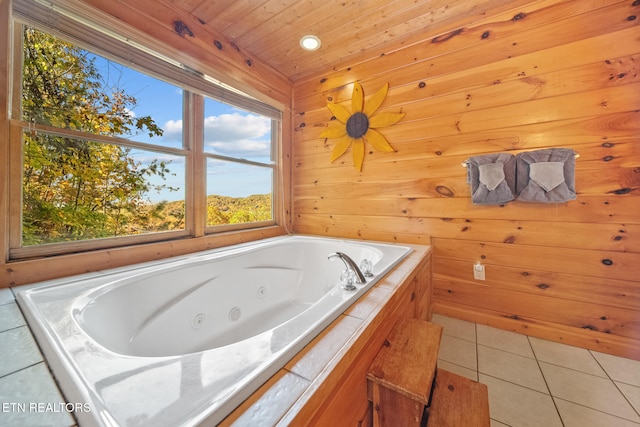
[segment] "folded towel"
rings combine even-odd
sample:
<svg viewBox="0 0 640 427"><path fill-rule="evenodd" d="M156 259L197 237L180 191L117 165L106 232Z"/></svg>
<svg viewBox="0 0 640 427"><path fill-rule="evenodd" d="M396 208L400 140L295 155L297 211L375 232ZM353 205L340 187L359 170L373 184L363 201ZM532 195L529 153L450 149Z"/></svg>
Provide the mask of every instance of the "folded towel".
<svg viewBox="0 0 640 427"><path fill-rule="evenodd" d="M475 204L501 204L515 199L515 191L516 161L513 155L505 153L497 153L471 157L468 161L468 169L467 180L471 187L472 202Z"/></svg>
<svg viewBox="0 0 640 427"><path fill-rule="evenodd" d="M517 200L530 202L553 203L565 202L576 198L574 179L575 171L575 153L572 149L560 148L552 148L521 153L516 156L517 167L516 190L518 195Z"/></svg>

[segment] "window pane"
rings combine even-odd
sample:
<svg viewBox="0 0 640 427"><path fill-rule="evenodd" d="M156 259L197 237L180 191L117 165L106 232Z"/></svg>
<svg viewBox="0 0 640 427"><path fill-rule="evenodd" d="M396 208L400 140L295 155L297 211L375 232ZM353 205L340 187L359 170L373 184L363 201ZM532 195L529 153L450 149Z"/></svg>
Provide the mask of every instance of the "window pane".
<svg viewBox="0 0 640 427"><path fill-rule="evenodd" d="M117 137L169 147L182 148L182 89L82 49L61 39L25 26L23 49L24 56L23 71L22 104L23 117L25 121L95 134Z"/></svg>
<svg viewBox="0 0 640 427"><path fill-rule="evenodd" d="M142 234L150 232L185 229L185 207L183 191L185 181L183 157L132 149L120 146L38 133L25 132L22 137L24 146L22 235L24 246L40 244Z"/></svg>
<svg viewBox="0 0 640 427"><path fill-rule="evenodd" d="M268 164L272 162L271 138L272 134L271 130L272 123L270 118L253 113L248 112L214 100L210 98L205 98L204 138L205 152L240 159L245 159Z"/></svg>
<svg viewBox="0 0 640 427"><path fill-rule="evenodd" d="M271 168L237 163L212 159L208 159L207 164L207 226L247 223L262 221L268 221L273 219L272 195L273 183L273 173Z"/></svg>
<svg viewBox="0 0 640 427"><path fill-rule="evenodd" d="M101 39L92 37L88 50L60 38L23 25L23 38L15 40L23 53L21 87L12 88L21 109L20 117L24 123L15 124L24 130L22 164L14 165L22 169L22 214L12 217L12 226L19 229L22 240L14 244L28 248L19 254L20 247L12 248L18 256L86 247L93 248L117 246L121 243L95 241L104 238L141 235L173 230L180 231L170 237L187 236L185 218L202 218L204 213L189 213L185 193L194 194L198 189L187 189L186 185L207 173L207 225L247 224L247 228L274 221L273 201L276 161L273 137L279 114L273 115L258 102L233 103L247 110L204 97L203 93L227 99L220 87L192 85L196 78L211 82L150 54L136 63L150 71L136 71L125 56L133 47L108 41L100 47ZM56 245L44 250L32 246L76 241L94 241L88 245ZM199 160L204 154L207 164L196 161L186 169L187 158ZM196 137L205 137L203 154L201 141L185 141L188 136ZM191 98L180 86L198 88ZM191 109L184 108L184 99L195 99ZM70 37L83 37L89 33L69 31ZM144 240L155 241L166 237L147 236ZM133 240L119 239L124 245Z"/></svg>

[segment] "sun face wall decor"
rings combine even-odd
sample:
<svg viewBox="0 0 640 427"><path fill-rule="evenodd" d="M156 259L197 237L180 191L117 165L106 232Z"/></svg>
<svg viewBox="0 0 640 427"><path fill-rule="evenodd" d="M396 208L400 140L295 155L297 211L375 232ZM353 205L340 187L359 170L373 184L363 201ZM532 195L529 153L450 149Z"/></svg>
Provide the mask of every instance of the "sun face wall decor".
<svg viewBox="0 0 640 427"><path fill-rule="evenodd" d="M387 83L365 103L363 89L359 83L355 81L351 101L351 112L345 107L339 104L331 103L326 105L340 124L331 124L320 136L324 138L339 138L332 152L331 162L342 156L351 145L354 165L357 170L361 172L365 151L365 141L377 151L384 152L394 152L395 150L381 133L375 129L395 124L404 117L405 113L382 113L374 114L383 102L387 94L389 86Z"/></svg>

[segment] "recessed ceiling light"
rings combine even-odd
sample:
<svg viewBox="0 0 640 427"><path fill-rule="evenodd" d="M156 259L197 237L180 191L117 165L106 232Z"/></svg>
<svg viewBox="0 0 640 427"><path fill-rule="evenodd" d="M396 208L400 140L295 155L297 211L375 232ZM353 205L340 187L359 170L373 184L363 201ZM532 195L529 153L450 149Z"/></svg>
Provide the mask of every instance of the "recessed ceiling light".
<svg viewBox="0 0 640 427"><path fill-rule="evenodd" d="M313 51L319 49L321 45L321 41L320 40L317 36L311 35L304 35L300 40L300 46L304 49L309 51Z"/></svg>

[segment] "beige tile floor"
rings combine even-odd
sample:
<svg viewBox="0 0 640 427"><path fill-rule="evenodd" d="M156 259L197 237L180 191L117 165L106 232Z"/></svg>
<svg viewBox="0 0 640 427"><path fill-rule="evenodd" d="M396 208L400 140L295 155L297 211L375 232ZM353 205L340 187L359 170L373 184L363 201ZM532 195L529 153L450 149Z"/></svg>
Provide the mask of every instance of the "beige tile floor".
<svg viewBox="0 0 640 427"><path fill-rule="evenodd" d="M640 362L539 339L434 314L432 321L444 326L438 363L439 367L488 385L491 427L563 427L640 427Z"/></svg>

